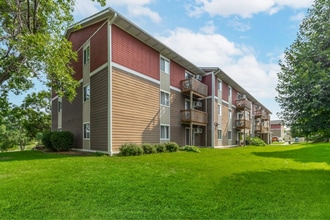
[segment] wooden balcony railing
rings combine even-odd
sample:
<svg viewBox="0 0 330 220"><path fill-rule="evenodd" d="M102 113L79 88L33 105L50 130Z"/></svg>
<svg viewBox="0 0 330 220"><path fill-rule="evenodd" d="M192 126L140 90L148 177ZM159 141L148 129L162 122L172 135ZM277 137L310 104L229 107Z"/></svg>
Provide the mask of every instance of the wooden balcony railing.
<svg viewBox="0 0 330 220"><path fill-rule="evenodd" d="M242 119L240 120L236 120L235 122L237 130L238 129L242 129L247 128L245 129L250 129L251 125L250 127L250 122L251 121Z"/></svg>
<svg viewBox="0 0 330 220"><path fill-rule="evenodd" d="M270 130L268 126L262 125L256 125L255 130L257 133L268 133Z"/></svg>
<svg viewBox="0 0 330 220"><path fill-rule="evenodd" d="M256 110L255 113L255 118L260 118L264 120L267 120L268 118L268 114L263 110Z"/></svg>
<svg viewBox="0 0 330 220"><path fill-rule="evenodd" d="M239 110L249 109L250 111L251 107L251 102L249 100L245 99L238 99L240 100L236 100L236 108Z"/></svg>
<svg viewBox="0 0 330 220"><path fill-rule="evenodd" d="M193 109L191 110L181 110L181 122L184 123L188 123L192 122L193 124L206 125L208 123L207 118L207 113L205 112L200 111Z"/></svg>
<svg viewBox="0 0 330 220"><path fill-rule="evenodd" d="M192 92L193 90L194 94L200 97L206 97L208 94L208 86L193 78L189 79L183 80L181 82L181 88L182 92L188 94L189 94L191 90Z"/></svg>

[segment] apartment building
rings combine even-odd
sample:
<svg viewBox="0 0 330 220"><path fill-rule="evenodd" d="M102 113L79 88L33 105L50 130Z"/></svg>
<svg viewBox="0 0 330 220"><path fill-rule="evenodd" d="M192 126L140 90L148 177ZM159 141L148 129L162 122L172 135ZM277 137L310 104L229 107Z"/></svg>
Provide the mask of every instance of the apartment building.
<svg viewBox="0 0 330 220"><path fill-rule="evenodd" d="M111 8L108 8L78 23L79 29L75 27L69 28L66 34L68 39L72 42L73 48L78 54L78 62L71 63L76 73L73 77L80 82L76 98L70 103L64 98L59 97L54 94L52 100L52 130L69 130L75 135L74 146L77 150L106 152L110 154L118 153L122 143L156 143L174 141L181 145L192 145L208 147L220 147L244 144L247 137L259 136L269 143L269 121L271 112L246 91L219 68L202 68L198 67L153 37Z"/></svg>

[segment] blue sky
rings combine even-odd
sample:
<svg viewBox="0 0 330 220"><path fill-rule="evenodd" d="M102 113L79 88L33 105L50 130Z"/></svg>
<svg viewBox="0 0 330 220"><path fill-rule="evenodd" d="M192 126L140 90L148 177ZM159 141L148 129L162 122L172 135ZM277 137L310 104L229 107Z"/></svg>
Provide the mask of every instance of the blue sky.
<svg viewBox="0 0 330 220"><path fill-rule="evenodd" d="M277 74L280 70L278 62L283 55L285 48L289 47L296 38L300 23L305 16L308 8L312 6L313 0L181 0L108 0L106 5L111 7L153 36L157 38L189 60L199 66L208 66L219 67L268 108L272 113L272 119L278 119L276 114L280 109L275 100L276 93L275 89L277 82ZM78 0L74 14L76 22L101 10L97 3L87 0Z"/></svg>

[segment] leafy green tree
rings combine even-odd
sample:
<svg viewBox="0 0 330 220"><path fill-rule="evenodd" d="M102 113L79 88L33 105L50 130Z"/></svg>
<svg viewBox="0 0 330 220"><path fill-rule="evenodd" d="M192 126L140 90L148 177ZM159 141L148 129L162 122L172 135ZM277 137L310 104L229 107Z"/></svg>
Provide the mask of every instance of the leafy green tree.
<svg viewBox="0 0 330 220"><path fill-rule="evenodd" d="M285 120L287 124L300 134L307 136L320 134L327 139L330 137L330 0L315 0L314 4L308 11L307 15L302 22L296 39L289 48L285 50L284 58L279 63L282 71L277 75L279 80L276 89L278 93L276 99L282 110L278 116Z"/></svg>
<svg viewBox="0 0 330 220"><path fill-rule="evenodd" d="M69 63L77 58L76 53L72 51L72 44L65 38L64 33L68 26L73 23L72 11L75 4L75 0L0 0L0 7L0 93L5 93L9 91L19 94L24 91L33 87L33 83L32 79L37 79L48 86L53 88L55 92L61 96L66 96L68 100L72 100L76 94L75 90L79 83L72 78L74 72ZM105 0L97 0L101 5L105 5Z"/></svg>

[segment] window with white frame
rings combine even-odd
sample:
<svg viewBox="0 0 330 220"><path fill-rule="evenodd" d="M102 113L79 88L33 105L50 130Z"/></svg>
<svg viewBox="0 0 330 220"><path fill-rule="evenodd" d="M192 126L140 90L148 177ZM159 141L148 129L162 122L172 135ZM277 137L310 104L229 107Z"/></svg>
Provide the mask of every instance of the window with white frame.
<svg viewBox="0 0 330 220"><path fill-rule="evenodd" d="M62 110L62 100L58 100L58 112L61 112Z"/></svg>
<svg viewBox="0 0 330 220"><path fill-rule="evenodd" d="M163 57L161 57L160 60L160 70L165 73L170 74L170 64L169 60L168 60Z"/></svg>
<svg viewBox="0 0 330 220"><path fill-rule="evenodd" d="M189 79L194 78L194 75L191 73L187 71L185 71L185 79Z"/></svg>
<svg viewBox="0 0 330 220"><path fill-rule="evenodd" d="M232 119L232 110L230 108L228 111L228 118L231 119Z"/></svg>
<svg viewBox="0 0 330 220"><path fill-rule="evenodd" d="M228 131L228 139L232 139L232 131Z"/></svg>
<svg viewBox="0 0 330 220"><path fill-rule="evenodd" d="M89 63L90 59L90 48L88 45L83 51L83 63L84 65L88 63Z"/></svg>
<svg viewBox="0 0 330 220"><path fill-rule="evenodd" d="M84 123L83 127L84 133L84 139L90 139L90 123Z"/></svg>
<svg viewBox="0 0 330 220"><path fill-rule="evenodd" d="M220 80L218 80L218 91L222 91L222 81Z"/></svg>
<svg viewBox="0 0 330 220"><path fill-rule="evenodd" d="M222 108L221 104L218 104L218 115L220 115L221 117Z"/></svg>
<svg viewBox="0 0 330 220"><path fill-rule="evenodd" d="M228 87L228 97L231 97L232 95L232 88L230 87Z"/></svg>
<svg viewBox="0 0 330 220"><path fill-rule="evenodd" d="M220 129L218 129L218 132L217 139L220 140L222 139L222 130Z"/></svg>
<svg viewBox="0 0 330 220"><path fill-rule="evenodd" d="M169 133L170 127L167 125L161 125L160 128L161 128L160 137L161 140L168 140L170 139L170 135Z"/></svg>
<svg viewBox="0 0 330 220"><path fill-rule="evenodd" d="M90 100L90 84L88 84L84 86L83 91L83 99L85 103L87 101Z"/></svg>
<svg viewBox="0 0 330 220"><path fill-rule="evenodd" d="M170 96L168 92L161 91L160 96L161 96L160 99L160 104L166 106L170 106Z"/></svg>

